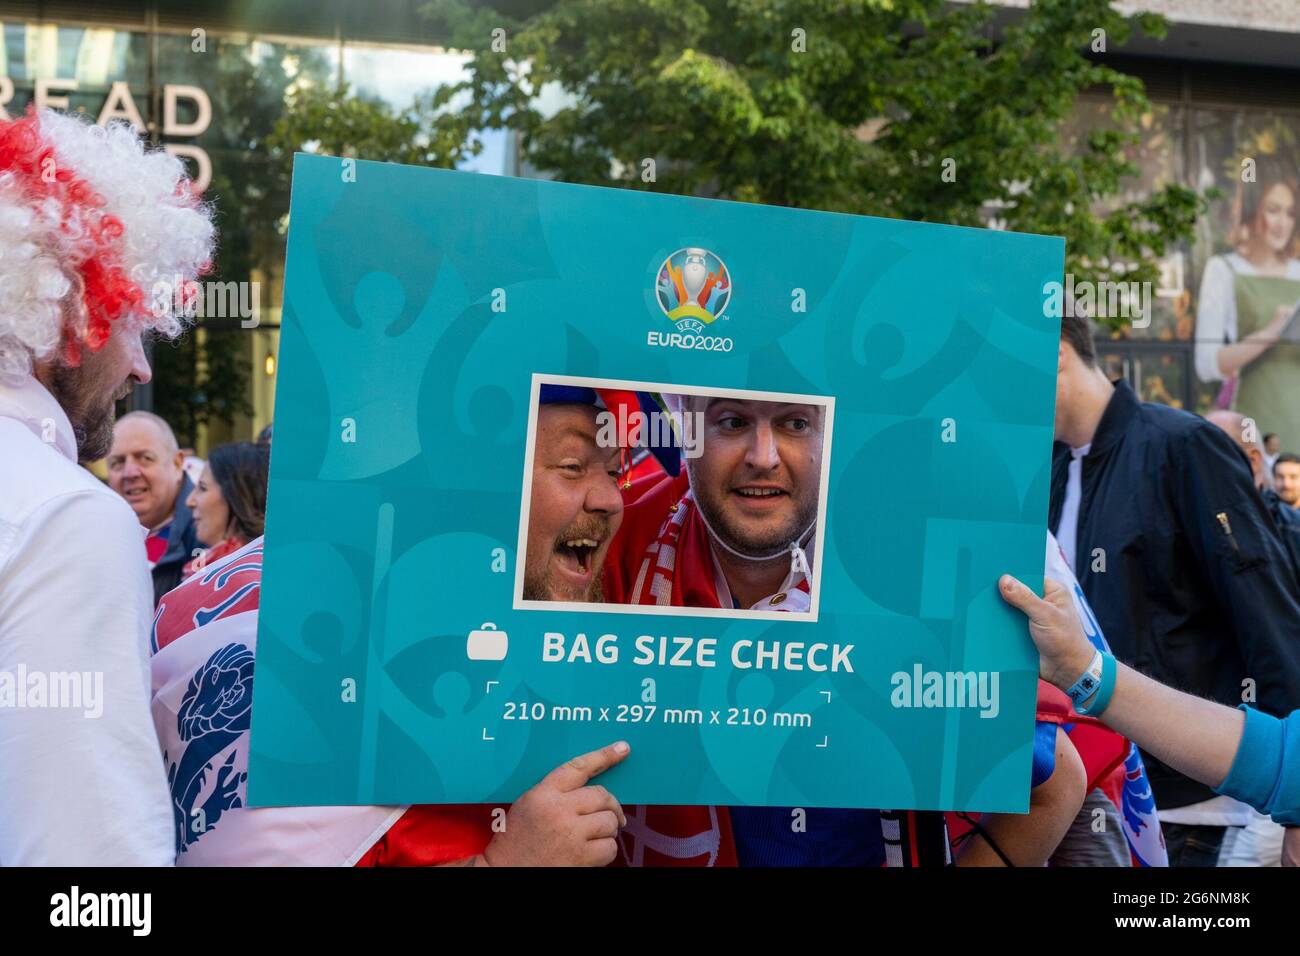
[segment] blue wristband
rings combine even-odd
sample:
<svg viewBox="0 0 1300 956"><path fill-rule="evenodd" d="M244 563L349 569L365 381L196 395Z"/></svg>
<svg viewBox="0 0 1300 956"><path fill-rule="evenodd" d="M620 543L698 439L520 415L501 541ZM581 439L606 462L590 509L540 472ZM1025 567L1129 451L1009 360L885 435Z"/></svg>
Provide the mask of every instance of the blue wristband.
<svg viewBox="0 0 1300 956"><path fill-rule="evenodd" d="M1102 654L1102 674L1101 683L1090 707L1077 706L1076 710L1082 715L1097 718L1103 713L1109 704L1117 682L1117 662L1111 654L1106 653Z"/></svg>
<svg viewBox="0 0 1300 956"><path fill-rule="evenodd" d="M1066 691L1076 709L1096 693L1100 685L1103 667L1101 650L1097 649L1083 673Z"/></svg>

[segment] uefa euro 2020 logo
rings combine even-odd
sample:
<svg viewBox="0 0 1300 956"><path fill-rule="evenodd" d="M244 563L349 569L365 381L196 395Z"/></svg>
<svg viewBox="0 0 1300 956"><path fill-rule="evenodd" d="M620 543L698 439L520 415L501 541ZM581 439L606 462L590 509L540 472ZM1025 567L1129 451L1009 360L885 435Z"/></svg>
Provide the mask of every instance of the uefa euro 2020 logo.
<svg viewBox="0 0 1300 956"><path fill-rule="evenodd" d="M656 346L729 352L732 348L732 339L708 334L705 329L716 321L726 319L725 310L730 301L732 292L731 276L725 265L716 254L700 247L687 247L673 253L665 259L660 268L656 286L656 294L661 309L678 329L673 333L650 331L646 344Z"/></svg>

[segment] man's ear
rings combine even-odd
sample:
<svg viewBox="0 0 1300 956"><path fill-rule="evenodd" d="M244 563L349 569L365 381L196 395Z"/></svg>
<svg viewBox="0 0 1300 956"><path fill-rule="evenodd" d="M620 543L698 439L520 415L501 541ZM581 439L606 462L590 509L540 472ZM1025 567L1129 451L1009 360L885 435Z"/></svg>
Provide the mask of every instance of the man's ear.
<svg viewBox="0 0 1300 956"><path fill-rule="evenodd" d="M174 456L174 467L178 470L184 473L184 461L185 457L183 452L178 449Z"/></svg>
<svg viewBox="0 0 1300 956"><path fill-rule="evenodd" d="M1251 465L1252 475L1258 475L1260 480L1267 480L1267 470L1265 466L1263 453L1256 447L1249 447L1246 452Z"/></svg>

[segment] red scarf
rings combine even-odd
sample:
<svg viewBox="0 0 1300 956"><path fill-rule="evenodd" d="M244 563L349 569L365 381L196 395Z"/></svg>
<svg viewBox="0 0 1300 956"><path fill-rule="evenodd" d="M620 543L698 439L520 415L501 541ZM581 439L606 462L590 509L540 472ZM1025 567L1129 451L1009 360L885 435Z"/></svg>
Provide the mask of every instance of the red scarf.
<svg viewBox="0 0 1300 956"><path fill-rule="evenodd" d="M602 577L605 600L614 603L657 603L654 599L633 602L632 595L640 567L648 552L661 546L661 541L675 535L674 546L690 549L679 564L685 571L674 576L671 602L673 606L686 606L688 601L695 606L718 607L718 602L707 532L693 508L679 515L679 503L689 491L689 478L685 468L674 479L659 471L634 481L624 489L624 510L620 527L611 544ZM692 515L689 527L684 519Z"/></svg>
<svg viewBox="0 0 1300 956"><path fill-rule="evenodd" d="M659 473L635 482L625 493L625 509L620 530L612 543L602 583L606 601L617 603L682 607L721 608L723 604L718 592L718 571L713 552L712 535L689 488L686 469L675 479ZM790 589L810 592L806 578ZM783 610L778 602L772 608Z"/></svg>
<svg viewBox="0 0 1300 956"><path fill-rule="evenodd" d="M708 535L692 495L689 491L669 509L655 538L641 555L628 602L644 605L717 608L721 606L716 579L716 571Z"/></svg>

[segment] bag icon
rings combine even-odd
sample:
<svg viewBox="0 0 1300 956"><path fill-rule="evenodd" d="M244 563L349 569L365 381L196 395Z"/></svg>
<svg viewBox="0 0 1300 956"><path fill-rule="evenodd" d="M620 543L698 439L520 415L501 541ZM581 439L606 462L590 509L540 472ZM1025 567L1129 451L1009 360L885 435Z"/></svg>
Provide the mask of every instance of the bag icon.
<svg viewBox="0 0 1300 956"><path fill-rule="evenodd" d="M508 636L506 632L498 631L493 623L484 623L480 629L470 632L467 642L467 655L470 660L486 660L497 661L502 660L506 657L508 646Z"/></svg>

